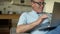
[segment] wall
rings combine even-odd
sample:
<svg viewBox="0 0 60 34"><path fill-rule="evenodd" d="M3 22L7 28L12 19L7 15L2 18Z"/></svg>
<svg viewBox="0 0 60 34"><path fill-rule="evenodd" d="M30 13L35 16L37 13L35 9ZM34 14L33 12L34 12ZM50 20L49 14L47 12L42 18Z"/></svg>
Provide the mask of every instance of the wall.
<svg viewBox="0 0 60 34"><path fill-rule="evenodd" d="M22 6L18 6L10 4L10 2L4 2L3 4L3 1L1 6L0 4L0 10L1 10L3 14L7 14L8 11L15 12L18 14L20 14L25 11L30 11L31 9L31 7ZM60 2L60 0L50 0L45 0L46 4L44 9L46 10L43 10L49 13L52 13L54 4L55 1L58 2ZM24 0L27 2L23 3L29 5L30 1L31 0L26 1L28 0ZM13 3L19 3L19 1L14 0L16 1ZM3 8L7 8L6 9L4 12ZM21 4L22 3L20 3L20 4Z"/></svg>
<svg viewBox="0 0 60 34"><path fill-rule="evenodd" d="M46 4L45 8L46 12L51 13L52 13L54 4L54 2L60 2L60 0L45 0Z"/></svg>
<svg viewBox="0 0 60 34"><path fill-rule="evenodd" d="M26 2L22 3L20 1L22 0L13 0L14 3L19 4L23 4L30 5L30 3L31 5L30 0L23 0Z"/></svg>
<svg viewBox="0 0 60 34"><path fill-rule="evenodd" d="M25 11L30 11L31 9L31 7L23 6L12 5L11 2L2 2L2 5L0 5L0 10L1 10L3 14L7 14L9 12L7 11L16 12L18 14L20 14ZM26 5L30 4L26 2L23 4L28 4ZM18 1L19 4L18 0L17 2L16 1L13 3L17 3ZM6 10L2 9L5 8L6 8ZM25 0L25 1L26 1L27 0ZM30 2L30 1L29 0L29 2Z"/></svg>

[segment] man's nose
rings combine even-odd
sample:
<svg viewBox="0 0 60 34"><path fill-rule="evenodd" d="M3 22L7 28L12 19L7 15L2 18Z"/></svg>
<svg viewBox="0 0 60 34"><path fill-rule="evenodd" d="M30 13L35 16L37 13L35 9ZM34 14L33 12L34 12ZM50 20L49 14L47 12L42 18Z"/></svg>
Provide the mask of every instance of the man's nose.
<svg viewBox="0 0 60 34"><path fill-rule="evenodd" d="M44 8L43 7L45 6L41 4L40 7Z"/></svg>

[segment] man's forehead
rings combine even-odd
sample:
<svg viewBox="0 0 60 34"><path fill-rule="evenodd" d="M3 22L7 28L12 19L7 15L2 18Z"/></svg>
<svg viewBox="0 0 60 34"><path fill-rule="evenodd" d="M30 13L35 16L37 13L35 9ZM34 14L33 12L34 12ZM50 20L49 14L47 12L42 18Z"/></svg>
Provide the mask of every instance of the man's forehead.
<svg viewBox="0 0 60 34"><path fill-rule="evenodd" d="M34 0L32 1L40 2L44 2L44 0Z"/></svg>

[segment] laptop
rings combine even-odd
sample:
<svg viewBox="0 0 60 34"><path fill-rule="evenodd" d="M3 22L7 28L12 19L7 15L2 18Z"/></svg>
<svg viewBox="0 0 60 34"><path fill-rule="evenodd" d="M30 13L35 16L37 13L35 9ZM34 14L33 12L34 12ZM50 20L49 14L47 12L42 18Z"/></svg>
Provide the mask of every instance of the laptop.
<svg viewBox="0 0 60 34"><path fill-rule="evenodd" d="M47 26L40 27L39 30L51 30L55 28L59 25L60 25L60 3L58 2L54 2L54 6L53 10L52 17L50 24Z"/></svg>

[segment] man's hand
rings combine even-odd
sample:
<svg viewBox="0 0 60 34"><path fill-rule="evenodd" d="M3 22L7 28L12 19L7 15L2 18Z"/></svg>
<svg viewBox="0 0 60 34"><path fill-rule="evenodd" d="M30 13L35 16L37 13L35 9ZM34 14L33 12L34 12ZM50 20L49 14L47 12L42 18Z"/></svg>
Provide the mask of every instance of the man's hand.
<svg viewBox="0 0 60 34"><path fill-rule="evenodd" d="M42 14L44 15L40 16L40 19L44 19L48 18L48 15L46 14Z"/></svg>
<svg viewBox="0 0 60 34"><path fill-rule="evenodd" d="M44 14L40 16L36 22L36 24L39 24L42 23L47 17L48 19L48 15L46 14Z"/></svg>

